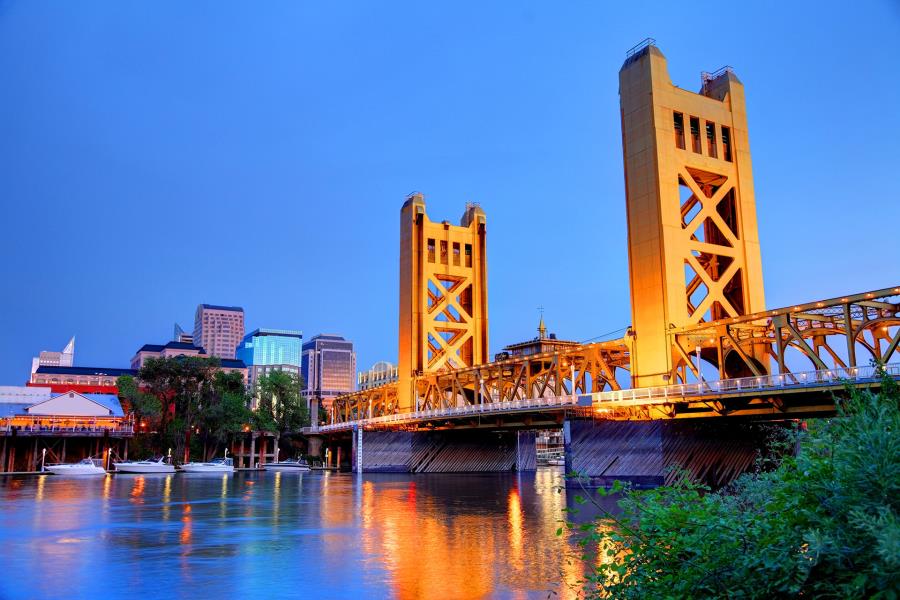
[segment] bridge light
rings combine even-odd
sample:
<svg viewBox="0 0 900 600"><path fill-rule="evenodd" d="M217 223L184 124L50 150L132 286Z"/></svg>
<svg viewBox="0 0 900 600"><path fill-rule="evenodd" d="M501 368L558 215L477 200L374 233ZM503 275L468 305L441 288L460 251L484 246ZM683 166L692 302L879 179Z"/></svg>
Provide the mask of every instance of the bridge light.
<svg viewBox="0 0 900 600"><path fill-rule="evenodd" d="M868 293L867 292L866 297L869 298L873 297L873 294L872 293Z"/></svg>

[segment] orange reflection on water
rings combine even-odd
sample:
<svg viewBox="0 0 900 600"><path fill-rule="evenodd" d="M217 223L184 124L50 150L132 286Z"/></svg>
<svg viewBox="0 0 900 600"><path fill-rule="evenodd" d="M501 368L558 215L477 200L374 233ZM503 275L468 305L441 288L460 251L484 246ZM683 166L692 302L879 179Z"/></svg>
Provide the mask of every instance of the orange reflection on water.
<svg viewBox="0 0 900 600"><path fill-rule="evenodd" d="M367 480L360 482L357 520L362 548L366 555L377 557L386 569L392 596L399 598L482 598L496 595L509 596L549 593L552 586L556 598L577 598L577 589L558 585L562 578L574 583L582 578L583 564L573 558L566 540L554 534L563 517L564 497L549 490L550 481L527 479L506 489L495 501L493 482L480 489L469 489L467 477L445 478L424 476L416 481ZM354 517L344 495L335 491L324 500L323 523L340 526Z"/></svg>
<svg viewBox="0 0 900 600"><path fill-rule="evenodd" d="M519 492L517 487L513 487L510 491L508 498L508 505L507 512L509 527L509 540L512 562L512 566L517 569L522 568L523 532L523 514Z"/></svg>
<svg viewBox="0 0 900 600"><path fill-rule="evenodd" d="M144 477L140 476L135 478L130 493L131 501L138 503L143 503L143 498L145 486L146 482Z"/></svg>
<svg viewBox="0 0 900 600"><path fill-rule="evenodd" d="M192 509L190 504L186 504L183 509L183 514L181 520L183 525L179 536L179 540L182 545L186 546L190 544L192 540L192 520L191 511Z"/></svg>

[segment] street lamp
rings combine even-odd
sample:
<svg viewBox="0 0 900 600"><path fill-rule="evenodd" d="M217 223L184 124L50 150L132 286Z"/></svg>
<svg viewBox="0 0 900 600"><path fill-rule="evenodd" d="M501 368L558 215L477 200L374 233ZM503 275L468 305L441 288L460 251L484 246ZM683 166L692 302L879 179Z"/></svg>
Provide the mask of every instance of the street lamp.
<svg viewBox="0 0 900 600"><path fill-rule="evenodd" d="M699 343L696 348L697 370L698 381L701 385L701 389L704 381L701 368L701 347Z"/></svg>
<svg viewBox="0 0 900 600"><path fill-rule="evenodd" d="M576 396L576 389L575 368L574 361L570 365L570 371L572 383L572 395L574 400Z"/></svg>

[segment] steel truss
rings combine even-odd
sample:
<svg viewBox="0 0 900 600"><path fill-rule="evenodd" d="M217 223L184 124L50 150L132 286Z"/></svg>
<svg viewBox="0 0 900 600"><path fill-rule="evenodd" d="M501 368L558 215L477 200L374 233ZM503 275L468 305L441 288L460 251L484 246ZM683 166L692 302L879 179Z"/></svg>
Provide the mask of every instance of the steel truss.
<svg viewBox="0 0 900 600"><path fill-rule="evenodd" d="M710 377L702 377L692 357L699 353L701 360L716 367L718 379L722 381L738 377L782 375L790 380L793 375L786 361L793 352L808 359L814 370L841 369L865 366L872 360L883 364L900 355L900 287L895 287L672 329L668 333L672 350L672 369L670 377L673 386L688 383L690 379L710 381ZM583 395L621 390L619 380L629 369L633 338L626 338L583 345L565 351L518 357L472 367L420 375L415 379L416 401L414 412L452 409L541 398ZM335 398L330 423L341 423L398 414L397 384L389 384ZM665 406L639 407L639 400L624 418L672 418ZM781 398L776 394L753 402L777 407ZM729 410L701 401L711 414L726 414Z"/></svg>

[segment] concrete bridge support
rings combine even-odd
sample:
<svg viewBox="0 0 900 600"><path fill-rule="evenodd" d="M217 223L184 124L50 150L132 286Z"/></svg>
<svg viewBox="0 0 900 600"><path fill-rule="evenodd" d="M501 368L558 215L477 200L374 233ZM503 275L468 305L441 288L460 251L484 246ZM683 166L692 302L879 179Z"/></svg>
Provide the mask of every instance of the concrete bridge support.
<svg viewBox="0 0 900 600"><path fill-rule="evenodd" d="M572 419L564 424L566 473L578 472L580 483L590 487L608 487L616 480L627 482L638 488L647 488L672 483L678 475L676 469L686 470L694 480L716 488L722 487L753 468L757 458L767 450L769 439L780 426L776 424L751 424L724 420L694 421L602 421ZM578 481L570 479L567 485L578 486Z"/></svg>
<svg viewBox="0 0 900 600"><path fill-rule="evenodd" d="M361 438L358 431L354 432L353 443L353 470L359 470L361 464L362 472L394 472L411 473L532 471L536 469L535 433L531 431L492 431L464 430L458 431L445 430L425 432L395 431L363 431Z"/></svg>

